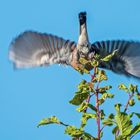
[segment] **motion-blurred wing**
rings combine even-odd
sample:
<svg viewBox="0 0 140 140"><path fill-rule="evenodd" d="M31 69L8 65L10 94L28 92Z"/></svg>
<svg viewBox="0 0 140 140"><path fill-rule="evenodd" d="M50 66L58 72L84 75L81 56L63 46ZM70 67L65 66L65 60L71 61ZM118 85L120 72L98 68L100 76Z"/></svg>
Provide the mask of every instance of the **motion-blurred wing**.
<svg viewBox="0 0 140 140"><path fill-rule="evenodd" d="M127 75L127 76L132 75L135 77L140 78L140 42L123 41L117 40L113 40L115 41L107 41L95 42L93 45L92 43L91 52L94 51L102 56L105 56L111 53L115 50L118 50L117 54L113 57L110 63L106 65L107 64L103 64L100 66L108 69L112 69L111 70L117 73L121 73Z"/></svg>
<svg viewBox="0 0 140 140"><path fill-rule="evenodd" d="M76 45L75 43L68 40L65 40L59 37L51 35L52 34L38 33L39 32L26 31L17 37L11 44L9 52L9 56L10 58L14 63L17 68L27 67L42 66L52 64L65 64L69 65L72 58L71 57L72 52Z"/></svg>

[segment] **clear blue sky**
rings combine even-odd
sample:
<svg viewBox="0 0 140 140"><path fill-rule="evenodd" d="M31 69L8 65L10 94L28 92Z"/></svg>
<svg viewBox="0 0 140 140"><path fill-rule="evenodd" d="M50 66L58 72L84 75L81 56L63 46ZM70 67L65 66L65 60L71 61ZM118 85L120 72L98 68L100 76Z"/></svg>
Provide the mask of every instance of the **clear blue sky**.
<svg viewBox="0 0 140 140"><path fill-rule="evenodd" d="M12 65L8 58L8 51L11 40L21 32L29 29L50 33L69 39L76 41L79 33L78 14L81 11L87 11L88 19L88 28L90 40L92 42L99 40L114 39L123 39L140 40L140 0L90 0L86 1L78 0L25 0L21 1L17 0L1 0L0 3L0 139L5 140L71 140L68 136L63 134L63 127L52 125L52 126L37 128L36 126L40 119L48 116L55 115L65 122L75 125L79 125L79 119L80 115L75 111L75 107L67 103L72 97L75 90L76 92L76 85L84 78L88 79L87 76L82 76L70 67L66 68L58 65L45 68L36 68L23 70L14 70ZM139 82L125 78L125 77L116 75L111 72L107 72L110 77L109 83L114 85L114 90L111 91L115 93L117 102L124 100L124 94L120 93L117 93L117 87L118 83L126 82L126 84L133 83L139 84ZM92 121L89 122L89 131L95 133L95 123ZM112 140L111 135L107 133L108 128L106 128L103 140ZM113 102L108 101L105 107L112 109L113 107ZM139 111L140 102L135 110ZM139 139L140 135L139 135L133 139Z"/></svg>

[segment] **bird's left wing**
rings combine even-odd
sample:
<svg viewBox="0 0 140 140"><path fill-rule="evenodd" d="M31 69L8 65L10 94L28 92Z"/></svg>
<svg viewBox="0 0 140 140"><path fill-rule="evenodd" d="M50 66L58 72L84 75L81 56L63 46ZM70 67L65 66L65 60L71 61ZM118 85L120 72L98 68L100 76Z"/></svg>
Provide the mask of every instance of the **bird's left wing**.
<svg viewBox="0 0 140 140"><path fill-rule="evenodd" d="M117 50L117 51L116 55L114 55L110 62L107 64L104 63L100 66L109 69L117 73L123 74L127 76L131 75L135 77L140 78L140 42L117 40L113 40L111 41L107 41L95 42L92 46L90 51L98 53L99 55L103 57L110 54L111 53L115 50Z"/></svg>
<svg viewBox="0 0 140 140"><path fill-rule="evenodd" d="M26 31L13 40L10 46L9 55L9 57L14 63L17 68L21 68L38 66L42 66L52 64L65 64L69 65L71 61L72 57L72 53L74 49L76 46L75 42L72 42L68 40L63 40L65 39L49 34L41 33L30 31Z"/></svg>

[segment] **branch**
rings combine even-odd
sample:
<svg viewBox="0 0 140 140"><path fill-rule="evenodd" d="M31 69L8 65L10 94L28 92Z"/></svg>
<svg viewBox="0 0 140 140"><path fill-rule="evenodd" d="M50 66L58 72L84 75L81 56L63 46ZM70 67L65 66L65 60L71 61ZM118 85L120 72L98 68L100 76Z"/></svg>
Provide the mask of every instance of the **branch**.
<svg viewBox="0 0 140 140"><path fill-rule="evenodd" d="M96 96L96 103L97 115L97 119L98 133L98 140L100 140L100 131L101 133L100 126L100 115L99 102L99 96L98 98L99 93L97 91Z"/></svg>
<svg viewBox="0 0 140 140"><path fill-rule="evenodd" d="M92 75L91 76L91 81L95 78L96 74L96 67L94 67L94 72L93 70L94 74ZM90 98L94 95L94 93L90 95L89 95L86 101L88 104L90 102ZM87 108L83 111L86 113L87 112Z"/></svg>
<svg viewBox="0 0 140 140"><path fill-rule="evenodd" d="M127 102L125 106L124 112L126 112L128 109L129 104L129 100L131 100L134 95L134 91L131 96L130 92L129 94L128 92L129 97Z"/></svg>
<svg viewBox="0 0 140 140"><path fill-rule="evenodd" d="M96 95L95 93L96 97L96 102L97 116L97 120L98 132L97 136L98 134L98 140L100 140L100 131L101 133L100 125L100 114L99 101L99 92L98 92L100 81L98 81L96 89ZM96 67L94 70L96 71Z"/></svg>
<svg viewBox="0 0 140 140"><path fill-rule="evenodd" d="M106 126L105 123L100 130L100 134Z"/></svg>

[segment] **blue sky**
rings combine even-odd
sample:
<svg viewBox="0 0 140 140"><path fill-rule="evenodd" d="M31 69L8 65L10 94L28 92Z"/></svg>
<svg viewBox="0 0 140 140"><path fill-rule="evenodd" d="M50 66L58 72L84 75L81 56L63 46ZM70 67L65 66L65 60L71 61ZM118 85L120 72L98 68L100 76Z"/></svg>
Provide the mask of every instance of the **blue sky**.
<svg viewBox="0 0 140 140"><path fill-rule="evenodd" d="M88 18L88 28L90 41L93 42L98 40L117 39L140 40L140 7L139 9L140 1L138 0L119 0L115 1L111 0L90 0L86 1L78 0L28 0L21 1L17 0L8 1L10 0L1 0L0 3L0 56L0 122L0 139L5 140L54 140L58 139L63 140L71 138L63 134L63 127L51 125L53 126L37 128L36 126L40 119L48 116L55 115L65 122L75 125L79 125L79 121L80 115L75 111L75 107L67 103L72 97L75 90L76 92L76 86L83 78L88 79L88 76L82 76L77 72L71 68L57 65L45 68L36 68L30 69L14 70L12 64L8 58L8 51L11 40L21 32L28 30L37 30L37 31L50 33L72 40L77 41L79 31L78 14L81 11L86 11ZM124 95L126 94L117 93L117 84L124 82L127 84L131 83L135 83L139 84L139 82L132 79L128 79L122 76L120 76L108 71L108 74L110 78L109 84L113 84L114 88L112 91L116 96L116 102L124 100ZM90 120L88 131L95 133L95 123ZM108 101L104 106L111 109L113 109L113 101ZM108 134L107 127L103 140L109 139L112 140L112 136ZM140 103L135 109L138 113ZM133 139L138 139L140 135L139 135Z"/></svg>

